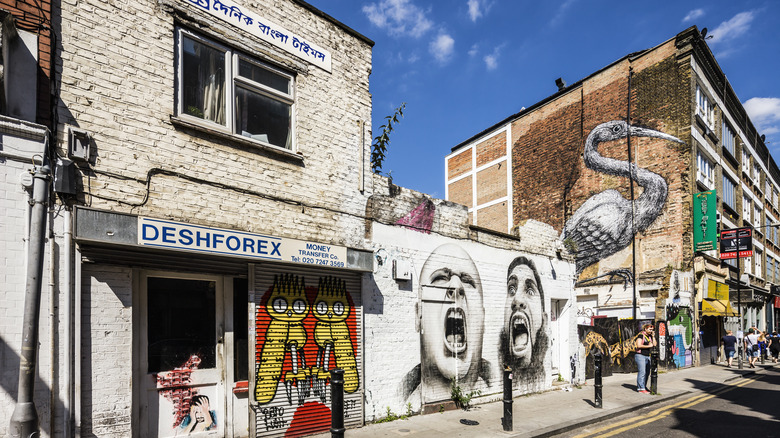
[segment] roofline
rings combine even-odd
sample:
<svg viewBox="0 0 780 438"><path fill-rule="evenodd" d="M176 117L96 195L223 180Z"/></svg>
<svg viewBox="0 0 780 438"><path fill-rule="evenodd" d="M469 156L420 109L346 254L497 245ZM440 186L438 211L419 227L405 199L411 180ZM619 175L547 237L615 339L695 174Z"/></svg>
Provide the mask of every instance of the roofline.
<svg viewBox="0 0 780 438"><path fill-rule="evenodd" d="M303 7L316 15L329 21L341 28L349 34L365 42L371 47L375 45L374 41L348 26L324 12L303 0L291 0L295 3Z"/></svg>
<svg viewBox="0 0 780 438"><path fill-rule="evenodd" d="M497 129L501 126L513 121L530 112L561 96L578 88L587 80L620 63L628 59L634 59L654 50L659 47L676 39L676 35L651 48L628 54L592 73L586 77L564 88L542 100L508 117L451 148L451 154L461 148Z"/></svg>

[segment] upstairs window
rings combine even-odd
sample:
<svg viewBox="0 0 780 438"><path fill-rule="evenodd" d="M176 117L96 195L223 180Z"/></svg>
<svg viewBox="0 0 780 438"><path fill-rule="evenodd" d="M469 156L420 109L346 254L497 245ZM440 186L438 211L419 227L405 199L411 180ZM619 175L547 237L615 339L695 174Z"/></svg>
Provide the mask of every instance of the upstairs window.
<svg viewBox="0 0 780 438"><path fill-rule="evenodd" d="M256 59L247 56L209 40L180 29L178 33L179 55L178 82L178 114L181 118L216 129L249 138L258 142L292 150L293 127L294 81L292 75Z"/></svg>
<svg viewBox="0 0 780 438"><path fill-rule="evenodd" d="M777 209L778 209L778 197L779 195L778 190L773 188L772 193L772 198L771 202L774 208Z"/></svg>
<svg viewBox="0 0 780 438"><path fill-rule="evenodd" d="M730 178L726 176L724 171L722 179L723 188L722 193L722 199L723 203L730 207L734 211L736 212L735 184Z"/></svg>
<svg viewBox="0 0 780 438"><path fill-rule="evenodd" d="M750 172L751 168L750 162L751 154L748 152L746 147L743 147L742 154L742 171L749 176L750 176Z"/></svg>
<svg viewBox="0 0 780 438"><path fill-rule="evenodd" d="M697 180L701 182L703 185L709 189L714 189L714 167L712 163L701 151L697 151Z"/></svg>
<svg viewBox="0 0 780 438"><path fill-rule="evenodd" d="M742 212L743 220L752 223L751 217L752 207L752 203L749 197L743 197L742 210Z"/></svg>
<svg viewBox="0 0 780 438"><path fill-rule="evenodd" d="M754 252L755 266L755 275L760 278L763 278L762 259L762 252L759 250L755 250Z"/></svg>
<svg viewBox="0 0 780 438"><path fill-rule="evenodd" d="M755 202L753 205L754 209L753 216L753 224L759 232L763 233L763 229L761 228L762 224L761 215L762 211L761 206L759 202Z"/></svg>
<svg viewBox="0 0 780 438"><path fill-rule="evenodd" d="M757 160L753 160L752 173L752 178L760 188L760 167Z"/></svg>
<svg viewBox="0 0 780 438"><path fill-rule="evenodd" d="M707 126L711 129L715 127L714 107L710 99L704 92L698 84L697 86L696 92L697 96L697 103L696 114L700 116L704 121Z"/></svg>
<svg viewBox="0 0 780 438"><path fill-rule="evenodd" d="M724 121L722 125L722 141L723 147L730 153L732 157L736 158L736 137L733 130L730 127L727 122Z"/></svg>

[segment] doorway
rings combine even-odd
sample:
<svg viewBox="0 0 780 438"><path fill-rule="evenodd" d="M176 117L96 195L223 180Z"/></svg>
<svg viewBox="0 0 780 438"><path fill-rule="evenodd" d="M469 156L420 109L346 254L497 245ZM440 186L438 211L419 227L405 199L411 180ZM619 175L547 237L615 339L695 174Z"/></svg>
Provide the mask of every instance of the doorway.
<svg viewBox="0 0 780 438"><path fill-rule="evenodd" d="M232 345L226 349L226 323L232 328L232 313L225 311L226 290L232 293L232 279L211 275L198 275L145 271L139 277L140 302L137 308L140 312L138 336L138 368L141 382L139 406L141 436L171 437L184 435L201 436L226 436L226 426L231 424L232 414L226 392L227 383L226 357L234 357Z"/></svg>

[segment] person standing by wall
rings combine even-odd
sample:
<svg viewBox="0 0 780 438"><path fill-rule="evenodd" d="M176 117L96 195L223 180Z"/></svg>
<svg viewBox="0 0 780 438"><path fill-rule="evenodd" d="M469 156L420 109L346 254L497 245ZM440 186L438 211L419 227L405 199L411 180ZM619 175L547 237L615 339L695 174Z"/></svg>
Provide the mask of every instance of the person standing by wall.
<svg viewBox="0 0 780 438"><path fill-rule="evenodd" d="M726 335L721 338L721 343L723 347L725 357L727 358L727 366L731 369L733 359L736 353L736 349L737 339L733 334L733 330L727 330Z"/></svg>
<svg viewBox="0 0 780 438"><path fill-rule="evenodd" d="M651 349L657 345L654 336L654 326L648 323L643 326L643 330L637 338L636 343L636 352L634 357L638 368L637 383L637 391L646 394L650 394L646 388L646 384L650 373L650 360Z"/></svg>

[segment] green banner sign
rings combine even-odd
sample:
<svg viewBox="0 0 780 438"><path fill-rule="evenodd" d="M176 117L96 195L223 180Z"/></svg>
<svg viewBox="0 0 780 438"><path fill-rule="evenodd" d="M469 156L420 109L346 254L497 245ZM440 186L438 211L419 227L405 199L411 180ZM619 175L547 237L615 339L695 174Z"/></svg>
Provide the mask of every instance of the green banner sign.
<svg viewBox="0 0 780 438"><path fill-rule="evenodd" d="M716 247L716 237L717 229L716 208L717 198L716 193L713 189L712 191L701 192L694 195L693 209L694 251L701 251L714 250Z"/></svg>

